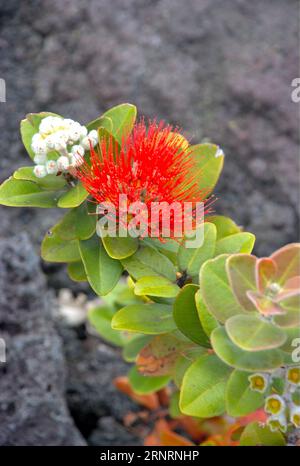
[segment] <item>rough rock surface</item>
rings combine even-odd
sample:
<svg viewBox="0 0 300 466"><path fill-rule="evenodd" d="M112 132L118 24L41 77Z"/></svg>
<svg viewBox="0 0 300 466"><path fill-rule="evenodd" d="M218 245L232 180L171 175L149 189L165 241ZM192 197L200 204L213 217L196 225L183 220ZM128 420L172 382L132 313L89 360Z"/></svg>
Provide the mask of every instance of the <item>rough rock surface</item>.
<svg viewBox="0 0 300 466"><path fill-rule="evenodd" d="M27 163L18 136L18 123L26 112L49 110L87 122L110 106L127 100L137 104L141 113L151 117L156 116L178 124L196 140L207 137L221 145L227 156L224 173L217 189L218 200L216 211L228 214L257 235L257 252L265 254L286 243L297 239L299 189L298 130L299 106L291 101L291 81L299 75L298 20L298 0L275 1L271 0L229 0L126 0L76 0L68 1L54 0L8 1L0 0L0 29L1 77L7 81L7 104L0 104L1 151L1 178L5 178L20 163ZM53 220L53 215L8 209L1 211L2 234L9 234L12 220L38 241Z"/></svg>
<svg viewBox="0 0 300 466"><path fill-rule="evenodd" d="M76 428L68 410L64 397L66 368L60 339L51 322L51 308L54 304L52 293L46 290L46 282L39 266L39 260L26 235L22 234L0 242L0 336L6 343L6 363L0 362L0 445L84 445L85 441Z"/></svg>
<svg viewBox="0 0 300 466"><path fill-rule="evenodd" d="M125 395L121 394L114 386L112 381L115 377L126 374L128 367L122 360L120 351L103 344L99 338L87 334L83 326L73 330L60 324L59 329L64 345L64 349L68 370L66 389L66 395L69 408L74 420L89 444L96 445L136 445L141 442L134 434L124 428L122 424L124 417L130 412L138 411L140 408Z"/></svg>

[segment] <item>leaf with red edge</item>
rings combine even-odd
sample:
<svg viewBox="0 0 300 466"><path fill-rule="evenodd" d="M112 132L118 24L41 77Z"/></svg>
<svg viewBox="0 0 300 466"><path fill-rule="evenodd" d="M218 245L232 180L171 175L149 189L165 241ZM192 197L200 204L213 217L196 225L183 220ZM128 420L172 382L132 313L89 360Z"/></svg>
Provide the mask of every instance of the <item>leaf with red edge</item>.
<svg viewBox="0 0 300 466"><path fill-rule="evenodd" d="M245 254L236 254L229 257L226 262L226 268L230 284L235 295L238 301L243 308L249 311L251 311L255 309L252 302L247 295L248 290L256 290L256 276L255 271L257 259L256 257L251 255Z"/></svg>
<svg viewBox="0 0 300 466"><path fill-rule="evenodd" d="M258 311L262 314L267 315L279 315L284 314L284 312L279 305L274 302L266 297L255 291L250 290L246 292L248 297L254 305L257 311Z"/></svg>
<svg viewBox="0 0 300 466"><path fill-rule="evenodd" d="M287 245L273 253L270 257L277 265L277 273L275 279L276 282L282 285L290 278L300 275L300 243L293 243Z"/></svg>
<svg viewBox="0 0 300 466"><path fill-rule="evenodd" d="M277 268L276 264L273 259L267 258L262 258L257 260L256 265L256 283L258 290L262 293L268 285L273 279L276 274L277 270Z"/></svg>

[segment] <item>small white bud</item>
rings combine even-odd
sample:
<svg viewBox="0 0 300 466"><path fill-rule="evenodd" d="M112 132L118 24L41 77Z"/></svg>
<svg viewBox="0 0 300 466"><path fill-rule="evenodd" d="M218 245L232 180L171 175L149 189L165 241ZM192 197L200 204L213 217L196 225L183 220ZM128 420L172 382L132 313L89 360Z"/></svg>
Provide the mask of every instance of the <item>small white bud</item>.
<svg viewBox="0 0 300 466"><path fill-rule="evenodd" d="M74 142L78 141L81 135L81 125L77 122L76 122L70 127L69 134L69 141Z"/></svg>
<svg viewBox="0 0 300 466"><path fill-rule="evenodd" d="M84 156L85 151L83 147L80 145L74 145L71 149L71 153L74 155Z"/></svg>
<svg viewBox="0 0 300 466"><path fill-rule="evenodd" d="M98 134L96 130L93 130L89 132L88 137L96 143L98 142Z"/></svg>
<svg viewBox="0 0 300 466"><path fill-rule="evenodd" d="M34 160L34 161L37 165L41 165L45 164L47 157L46 153L40 153L42 154L35 155Z"/></svg>
<svg viewBox="0 0 300 466"><path fill-rule="evenodd" d="M85 137L88 133L88 131L86 127L85 126L81 126L81 132L80 136L83 137Z"/></svg>
<svg viewBox="0 0 300 466"><path fill-rule="evenodd" d="M82 165L84 161L83 157L75 154L71 154L70 159L70 165L73 167L77 167Z"/></svg>
<svg viewBox="0 0 300 466"><path fill-rule="evenodd" d="M81 139L81 144L85 150L89 150L90 148L90 141L88 136L85 137ZM91 142L92 144L92 141Z"/></svg>
<svg viewBox="0 0 300 466"><path fill-rule="evenodd" d="M32 149L35 154L38 155L46 153L47 147L46 148L46 143L45 141L40 134L36 133L33 137L32 139L31 146Z"/></svg>
<svg viewBox="0 0 300 466"><path fill-rule="evenodd" d="M39 132L43 134L47 134L53 131L54 129L57 125L57 118L52 116L48 116L43 119L42 120L39 126Z"/></svg>
<svg viewBox="0 0 300 466"><path fill-rule="evenodd" d="M68 169L70 164L69 161L68 157L64 156L60 156L57 161L57 165L58 171L64 171Z"/></svg>
<svg viewBox="0 0 300 466"><path fill-rule="evenodd" d="M58 171L57 162L54 160L49 160L46 164L46 169L48 174L51 174L56 175Z"/></svg>
<svg viewBox="0 0 300 466"><path fill-rule="evenodd" d="M43 165L36 165L33 170L34 175L39 178L42 178L46 176L47 174L46 167Z"/></svg>

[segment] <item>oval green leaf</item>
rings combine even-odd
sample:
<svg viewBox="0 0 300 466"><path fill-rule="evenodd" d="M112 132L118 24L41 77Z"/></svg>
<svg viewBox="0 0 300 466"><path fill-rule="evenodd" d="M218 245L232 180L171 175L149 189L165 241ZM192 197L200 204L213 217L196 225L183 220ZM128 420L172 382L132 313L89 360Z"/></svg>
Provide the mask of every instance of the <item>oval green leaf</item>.
<svg viewBox="0 0 300 466"><path fill-rule="evenodd" d="M214 355L204 355L195 361L187 370L184 376L181 388L180 399L180 410L185 414L204 418L217 416L223 414L225 410L225 394L226 382L231 371L231 369L222 362L219 358Z"/></svg>
<svg viewBox="0 0 300 466"><path fill-rule="evenodd" d="M273 324L253 315L238 315L230 318L226 321L225 327L228 335L235 345L247 351L256 352L258 351L271 349L279 347L286 341L286 335L283 330Z"/></svg>
<svg viewBox="0 0 300 466"><path fill-rule="evenodd" d="M123 330L133 332L137 332L145 334L161 334L173 331L176 327L172 314L172 306L161 304L137 304L127 306L119 310L114 316L112 322L112 328L119 330Z"/></svg>
<svg viewBox="0 0 300 466"><path fill-rule="evenodd" d="M219 327L214 330L211 335L211 341L213 348L220 359L229 365L237 369L253 372L260 371L270 371L279 367L280 367L283 361L282 353L279 349L266 350L254 352L245 351L236 346L229 338L224 327Z"/></svg>

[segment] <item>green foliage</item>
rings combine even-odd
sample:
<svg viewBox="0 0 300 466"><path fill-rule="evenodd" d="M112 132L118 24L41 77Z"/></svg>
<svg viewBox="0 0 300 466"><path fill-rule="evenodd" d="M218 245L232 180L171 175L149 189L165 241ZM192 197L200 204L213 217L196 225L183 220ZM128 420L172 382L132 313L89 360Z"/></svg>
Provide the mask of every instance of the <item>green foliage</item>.
<svg viewBox="0 0 300 466"><path fill-rule="evenodd" d="M129 380L132 389L142 396L157 391L172 381L179 389L172 398L171 412L177 417L182 413L195 417L206 418L226 414L236 417L248 415L264 405L265 395L272 392L283 395L286 385L277 369L294 367L292 356L294 339L299 337L300 280L299 276L300 244L291 244L280 249L267 258L259 259L251 254L255 239L253 233L245 232L230 218L217 215L208 217L203 226L203 243L197 248L187 248L188 237L175 239L105 237L101 239L95 233L98 216L88 193L80 182L66 175L35 177L32 166L20 168L0 186L0 203L7 206L69 209L61 219L44 237L41 249L42 258L51 262L66 262L69 277L76 282L87 281L96 294L103 297L103 304L89 311L89 321L103 339L122 348L124 360L137 364L130 369ZM89 131L96 130L102 144L114 142L119 148L130 135L136 119L136 107L130 104L122 104L113 108L86 125ZM219 178L224 162L224 155L215 144L200 144L189 147L190 155L196 162L196 169L190 176L190 183L198 183L204 197L209 197ZM240 445L281 445L285 443L283 435L255 422L246 427L241 436ZM29 114L21 123L21 134L24 145L31 159L34 155L31 146L32 137L38 131L41 120L52 113ZM266 393L261 393L250 386L249 375L268 379ZM127 285L120 279L124 269L129 276ZM299 391L295 390L293 401L299 405Z"/></svg>
<svg viewBox="0 0 300 466"><path fill-rule="evenodd" d="M0 202L2 205L14 207L29 207L52 208L57 206L57 202L60 194L59 192L46 190L44 189L36 183L26 180L22 180L11 177L0 186Z"/></svg>
<svg viewBox="0 0 300 466"><path fill-rule="evenodd" d="M117 346L123 346L127 342L127 338L120 332L112 329L111 325L111 321L115 311L111 308L107 306L100 306L90 310L88 316L90 322L104 340Z"/></svg>
<svg viewBox="0 0 300 466"><path fill-rule="evenodd" d="M177 285L173 283L165 277L153 276L146 276L141 278L136 282L135 286L134 291L136 295L141 296L145 295L152 296L168 298L172 298L177 296L179 290Z"/></svg>
<svg viewBox="0 0 300 466"><path fill-rule="evenodd" d="M111 258L106 252L100 239L96 237L96 236L85 241L80 241L79 244L80 254L88 280L95 293L101 295L105 295L115 287L119 280L123 269L119 261Z"/></svg>
<svg viewBox="0 0 300 466"><path fill-rule="evenodd" d="M170 376L159 376L155 377L145 376L139 373L134 365L129 372L129 381L131 386L135 392L142 395L152 393L159 390L168 384L170 380Z"/></svg>
<svg viewBox="0 0 300 466"><path fill-rule="evenodd" d="M240 441L240 446L285 446L285 441L283 435L279 432L271 432L268 426L262 426L257 422L253 422L248 425L244 430L241 436Z"/></svg>
<svg viewBox="0 0 300 466"><path fill-rule="evenodd" d="M209 340L200 322L196 306L195 295L198 290L198 286L189 284L184 287L180 292L175 300L173 314L177 327L184 335L192 341L202 346L206 347L210 347Z"/></svg>
<svg viewBox="0 0 300 466"><path fill-rule="evenodd" d="M249 377L249 373L238 370L234 370L231 374L228 380L226 387L226 392L225 396L226 404L226 411L230 416L237 417L244 416L249 414L255 411L259 408L264 404L264 395L256 391L251 390L250 387L248 377Z"/></svg>
<svg viewBox="0 0 300 466"><path fill-rule="evenodd" d="M180 396L180 408L183 413L202 418L220 415L225 412L225 394L226 382L231 371L229 367L223 363L214 355L205 355L196 360L187 370L184 376Z"/></svg>
<svg viewBox="0 0 300 466"><path fill-rule="evenodd" d="M65 193L60 197L57 205L61 208L73 208L78 206L81 205L88 196L88 193L80 182L78 182L75 186Z"/></svg>
<svg viewBox="0 0 300 466"><path fill-rule="evenodd" d="M126 306L118 311L114 316L112 322L112 327L115 329L146 334L163 334L175 330L176 326L172 314L172 307L168 305L153 303L155 304L139 304Z"/></svg>
<svg viewBox="0 0 300 466"><path fill-rule="evenodd" d="M199 228L203 228L203 243L200 247L196 248L189 248L185 247L186 239L181 244L178 253L178 262L179 268L182 272L186 272L190 276L191 276L194 282L198 282L199 272L203 263L214 256L216 245L216 241L217 231L216 226L210 223L206 223ZM193 239L194 238L189 238L189 241Z"/></svg>

